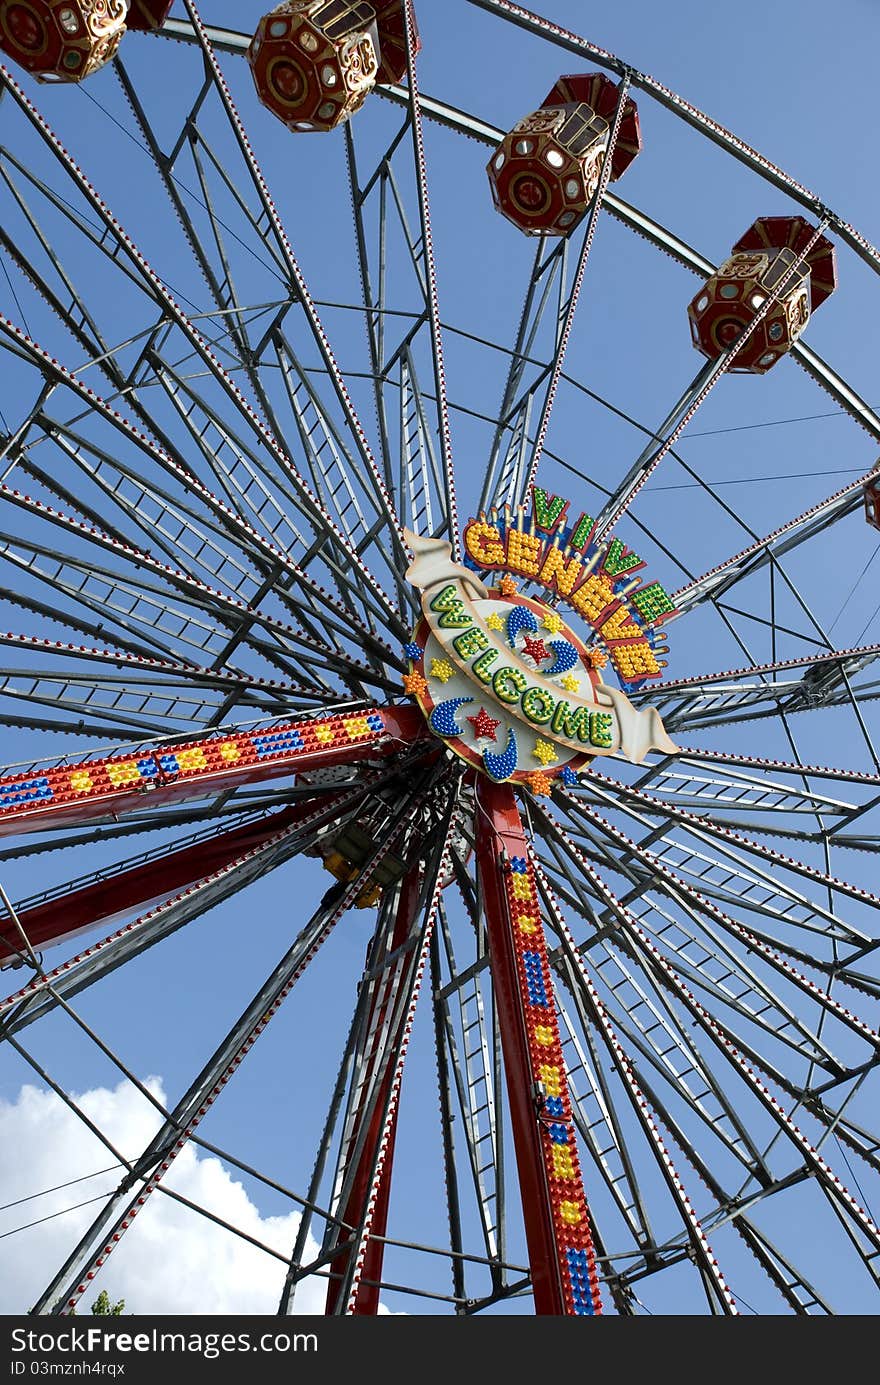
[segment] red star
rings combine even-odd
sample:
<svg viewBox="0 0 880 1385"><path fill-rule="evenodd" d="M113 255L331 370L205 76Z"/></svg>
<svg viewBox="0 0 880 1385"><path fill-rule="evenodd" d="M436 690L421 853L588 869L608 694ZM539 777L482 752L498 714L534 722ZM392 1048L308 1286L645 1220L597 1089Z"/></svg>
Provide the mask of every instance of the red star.
<svg viewBox="0 0 880 1385"><path fill-rule="evenodd" d="M524 640L523 648L522 652L534 661L536 665L552 655L541 638L533 638L526 633Z"/></svg>
<svg viewBox="0 0 880 1385"><path fill-rule="evenodd" d="M466 718L472 725L474 729L474 733L477 738L489 738L496 740L496 731L501 721L492 718L482 706L477 716L470 716Z"/></svg>

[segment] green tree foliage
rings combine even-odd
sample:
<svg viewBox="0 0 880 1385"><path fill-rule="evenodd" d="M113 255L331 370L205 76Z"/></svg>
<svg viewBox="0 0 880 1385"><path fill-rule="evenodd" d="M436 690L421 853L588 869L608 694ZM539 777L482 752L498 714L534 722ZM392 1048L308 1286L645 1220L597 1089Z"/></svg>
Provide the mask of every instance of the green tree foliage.
<svg viewBox="0 0 880 1385"><path fill-rule="evenodd" d="M116 1316L124 1314L125 1302L122 1298L113 1305L106 1290L102 1290L91 1306L91 1314L98 1316Z"/></svg>

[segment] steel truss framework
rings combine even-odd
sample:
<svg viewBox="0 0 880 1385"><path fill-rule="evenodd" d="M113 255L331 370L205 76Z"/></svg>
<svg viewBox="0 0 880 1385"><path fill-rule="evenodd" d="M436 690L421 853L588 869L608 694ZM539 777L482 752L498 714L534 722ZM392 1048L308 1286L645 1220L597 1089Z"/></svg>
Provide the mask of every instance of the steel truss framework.
<svg viewBox="0 0 880 1385"><path fill-rule="evenodd" d="M714 263L607 186L610 158L584 223L566 240L536 239L509 348L472 333L468 340L497 362L498 396L482 403L484 462L477 478L452 452L468 411L451 392L450 352L467 335L446 320L433 223L432 139L495 147L504 130L420 88L409 8L407 82L380 90L334 140L354 223L337 299L318 303L293 248L304 210L262 165L241 33L211 27L188 0L177 18L113 62L78 142L57 91L42 114L29 85L0 69L0 262L3 266L0 562L10 630L0 634L3 723L55 755L9 768L0 781L2 868L27 882L46 861L63 860L60 884L4 900L2 1034L16 1066L47 1084L119 1164L119 1179L46 1275L34 1312L72 1311L156 1192L176 1200L277 1261L279 1312L296 1313L303 1284L326 1280L326 1312L372 1314L389 1301L408 1311L581 1313L847 1311L840 1283L880 1288L880 1135L876 1130L879 976L875 873L880 767L872 726L880 643L839 649L813 602L816 571L859 521L865 475L755 531L737 517L739 543L706 572L691 572L683 539L654 534L643 487L674 458L718 517L733 515L721 493L684 461L675 444L732 361L733 349L698 372L656 430L629 418L647 440L634 461L587 470L600 531L650 539L675 573L673 640L737 651L733 666L667 676L634 699L658 708L680 751L639 766L596 762L577 785L540 799L480 780L449 755L401 695L402 651L418 613L403 530L447 539L458 556L463 515L524 500L554 461L552 425L563 397L585 407L591 391L565 369L590 290L590 264L609 220L703 277ZM350 878L329 888L229 1026L201 1036L202 1065L168 1110L148 1090L118 1042L92 1024L90 1004L204 915L355 825L370 842ZM275 1014L295 1009L294 988L346 929L374 879L385 879L346 1033L329 1036L337 1064L313 1131L314 1164L296 1177L207 1139L216 1103ZM477 11L567 65L601 66L621 82L612 141L626 95L671 114L790 201L875 274L880 253L814 195L655 80L509 0L461 0L463 24ZM60 1021L159 1109L157 1132L134 1157L120 1152L42 1055L38 1035ZM282 1253L174 1190L174 1159L190 1142L301 1214L295 1242ZM417 1024L435 1058L428 1076L439 1103L419 1134L435 1148L418 1194L443 1209L429 1240L394 1213ZM834 367L801 341L791 356L857 425L855 446L880 442L880 418ZM91 146L108 118L138 147L142 203L116 186ZM173 98L146 77L166 59L181 80ZM817 723L841 762L813 763ZM565 1080L549 1088L542 1043ZM366 332L357 370L350 321ZM281 1096L262 1091L266 1120Z"/></svg>

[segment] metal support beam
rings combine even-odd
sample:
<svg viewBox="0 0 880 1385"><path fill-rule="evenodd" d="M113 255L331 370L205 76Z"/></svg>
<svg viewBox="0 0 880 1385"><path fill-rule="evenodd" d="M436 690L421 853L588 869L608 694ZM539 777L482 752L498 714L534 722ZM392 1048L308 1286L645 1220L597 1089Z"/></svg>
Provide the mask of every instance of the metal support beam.
<svg viewBox="0 0 880 1385"><path fill-rule="evenodd" d="M477 865L483 895L531 1271L535 1309L538 1315L582 1315L602 1312L588 1211L582 1182L536 885L516 800L511 788L480 779L477 785Z"/></svg>

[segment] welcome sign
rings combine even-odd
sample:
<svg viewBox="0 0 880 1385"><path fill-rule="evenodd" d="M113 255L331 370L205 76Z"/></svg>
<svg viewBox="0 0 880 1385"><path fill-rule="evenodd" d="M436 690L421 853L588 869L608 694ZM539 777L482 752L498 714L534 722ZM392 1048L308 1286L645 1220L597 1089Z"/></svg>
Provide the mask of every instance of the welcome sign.
<svg viewBox="0 0 880 1385"><path fill-rule="evenodd" d="M594 538L595 520L582 512L575 521L568 521L570 502L533 486L530 506L511 511L508 507L494 508L467 523L463 535L466 564L477 572L497 571L531 580L576 612L599 637L621 682L629 690L640 686L647 680L661 677L668 648L657 627L676 613L670 597L659 581L644 585L640 574L646 565L639 555L615 538L598 542Z"/></svg>
<svg viewBox="0 0 880 1385"><path fill-rule="evenodd" d="M512 580L490 590L470 567L454 562L448 542L406 532L406 540L414 556L406 577L420 591L423 616L405 650L411 663L403 685L417 700L432 730L463 759L496 781L524 780L537 792L547 792L552 778L561 775L569 782L596 755L620 754L639 764L651 749L673 754L675 750L655 709L637 710L623 691L603 684L598 673L604 660L572 631L553 607L519 594ZM494 525L496 536L481 531L486 542L502 544L501 531Z"/></svg>

